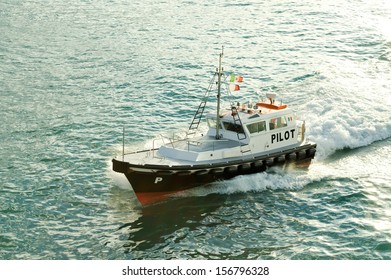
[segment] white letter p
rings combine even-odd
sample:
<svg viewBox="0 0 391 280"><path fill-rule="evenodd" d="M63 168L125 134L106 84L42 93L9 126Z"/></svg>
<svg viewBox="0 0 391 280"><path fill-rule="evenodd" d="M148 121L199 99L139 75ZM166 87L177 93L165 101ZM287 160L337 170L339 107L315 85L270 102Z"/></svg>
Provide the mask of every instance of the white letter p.
<svg viewBox="0 0 391 280"><path fill-rule="evenodd" d="M155 182L153 183L157 184L157 183L162 181L164 179L161 177L156 177L155 180Z"/></svg>

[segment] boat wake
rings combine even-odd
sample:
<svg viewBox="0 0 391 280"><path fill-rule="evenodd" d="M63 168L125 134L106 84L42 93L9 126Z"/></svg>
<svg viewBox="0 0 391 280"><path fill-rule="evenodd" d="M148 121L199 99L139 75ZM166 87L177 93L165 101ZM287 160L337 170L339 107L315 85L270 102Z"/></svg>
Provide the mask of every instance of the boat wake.
<svg viewBox="0 0 391 280"><path fill-rule="evenodd" d="M312 130L310 134L310 139L318 144L317 153L315 157L315 161L322 160L330 156L339 150L360 148L371 144L378 141L384 140L391 137L391 122L388 124L370 124L361 120L352 120L350 123L346 122L340 122L337 120L326 120L317 127Z"/></svg>
<svg viewBox="0 0 391 280"><path fill-rule="evenodd" d="M172 197L185 197L198 196L200 197L212 194L224 194L228 195L240 193L261 192L268 190L299 190L303 188L307 185L317 180L321 180L322 177L316 175L309 172L308 167L304 170L300 168L287 166L285 167L280 167L276 166L269 169L268 171L249 175L242 175L229 180L216 182L203 186L191 189L176 194Z"/></svg>
<svg viewBox="0 0 391 280"><path fill-rule="evenodd" d="M390 104L388 104L387 97L381 98L382 102L377 102L369 99L369 97L350 97L349 94L331 94L322 88L318 91L318 95L323 95L322 99L315 102L310 102L305 105L305 119L312 120L307 123L307 134L309 139L317 144L317 152L315 157L315 161L325 159L339 150L347 149L353 149L366 146L378 141L384 140L391 137L391 116L389 113Z"/></svg>

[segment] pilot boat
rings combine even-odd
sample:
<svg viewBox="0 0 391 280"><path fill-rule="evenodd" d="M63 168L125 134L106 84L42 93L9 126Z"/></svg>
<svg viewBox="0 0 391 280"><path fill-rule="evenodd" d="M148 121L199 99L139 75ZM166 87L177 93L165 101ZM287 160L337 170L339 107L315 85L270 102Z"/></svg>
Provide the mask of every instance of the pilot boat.
<svg viewBox="0 0 391 280"><path fill-rule="evenodd" d="M305 138L305 121L299 120L291 108L284 104L277 104L274 93L266 93L266 100L250 103L233 103L227 108L221 109L221 98L223 86L228 84L227 80L240 82L244 79L240 76L229 76L224 74L222 65L223 49L219 56L219 64L204 97L201 101L186 133L182 136L174 135L164 138L160 145L155 145L155 141L150 149L125 153L123 148L122 156L112 159L114 171L124 174L130 183L138 199L142 205L150 204L159 201L173 193L219 180L227 180L239 175L250 174L267 170L270 166L285 164L286 162L309 161L315 157L316 145ZM204 113L209 97L216 84L217 90L216 112L208 114ZM196 133L205 118L207 125L207 132L203 134Z"/></svg>

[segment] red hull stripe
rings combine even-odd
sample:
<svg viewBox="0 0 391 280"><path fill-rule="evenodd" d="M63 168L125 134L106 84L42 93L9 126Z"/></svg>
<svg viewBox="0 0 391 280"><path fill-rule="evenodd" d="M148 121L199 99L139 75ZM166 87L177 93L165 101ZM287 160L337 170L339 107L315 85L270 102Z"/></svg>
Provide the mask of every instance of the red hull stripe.
<svg viewBox="0 0 391 280"><path fill-rule="evenodd" d="M177 191L172 191L168 192L137 192L136 195L138 199L143 206L155 203L162 201L166 199L168 195L173 194L179 192Z"/></svg>

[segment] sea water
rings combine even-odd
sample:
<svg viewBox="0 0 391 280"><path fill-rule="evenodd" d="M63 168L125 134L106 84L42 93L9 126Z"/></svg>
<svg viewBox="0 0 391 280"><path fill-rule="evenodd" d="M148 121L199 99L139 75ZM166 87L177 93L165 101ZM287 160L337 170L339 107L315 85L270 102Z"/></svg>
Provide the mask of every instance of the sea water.
<svg viewBox="0 0 391 280"><path fill-rule="evenodd" d="M210 1L148 0L144 1L32 0L1 0L0 8L0 259L391 259L391 2L386 0L269 1L249 0ZM125 151L151 146L151 140L161 133L187 128L214 72L222 46L224 46L224 70L245 76L240 91L233 93L235 99L246 102L271 91L294 109L299 117L306 120L308 138L318 144L317 154L309 168L276 167L265 173L243 176L187 191L163 203L141 208L124 176L111 171L111 159L122 154L122 132L125 127Z"/></svg>

